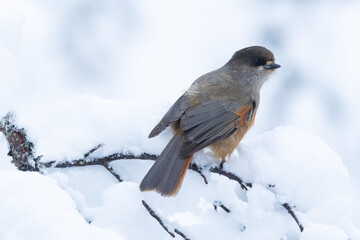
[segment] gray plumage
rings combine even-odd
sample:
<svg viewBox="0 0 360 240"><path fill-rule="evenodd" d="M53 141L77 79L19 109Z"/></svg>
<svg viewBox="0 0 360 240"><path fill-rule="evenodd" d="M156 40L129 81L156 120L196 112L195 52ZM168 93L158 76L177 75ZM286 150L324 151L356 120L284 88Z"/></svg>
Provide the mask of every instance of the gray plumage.
<svg viewBox="0 0 360 240"><path fill-rule="evenodd" d="M182 172L178 170L183 168L186 163L184 157L179 156L179 151L181 147L182 139L181 135L176 134L170 141L159 157L151 168L151 169L142 181L140 185L140 189L145 190L151 190L155 189L160 193L165 196L171 195L176 187L181 173Z"/></svg>
<svg viewBox="0 0 360 240"><path fill-rule="evenodd" d="M174 135L157 160L145 176L140 185L141 191L155 190L163 195L167 196L176 194L181 184L187 168L194 153L208 146L214 151L214 155L223 159L233 151L248 129L253 123L259 101L260 88L270 75L273 69L281 66L274 63L274 56L270 51L262 47L254 46L237 51L229 61L222 67L206 74L197 79L183 95L174 103L161 120L150 133L149 138L156 136L171 124L174 131Z"/></svg>
<svg viewBox="0 0 360 240"><path fill-rule="evenodd" d="M187 100L183 94L172 106L167 112L162 119L154 128L149 135L149 138L155 137L168 127L171 124L175 123L183 114L186 110L188 106Z"/></svg>
<svg viewBox="0 0 360 240"><path fill-rule="evenodd" d="M180 156L188 156L232 134L236 130L238 117L234 112L226 110L225 107L214 101L209 100L204 103L196 105L191 109L190 114L186 111L180 120L180 126L183 131L183 142L180 151ZM208 112L202 110L207 108ZM198 111L200 114L196 115ZM193 119L196 118L196 121Z"/></svg>

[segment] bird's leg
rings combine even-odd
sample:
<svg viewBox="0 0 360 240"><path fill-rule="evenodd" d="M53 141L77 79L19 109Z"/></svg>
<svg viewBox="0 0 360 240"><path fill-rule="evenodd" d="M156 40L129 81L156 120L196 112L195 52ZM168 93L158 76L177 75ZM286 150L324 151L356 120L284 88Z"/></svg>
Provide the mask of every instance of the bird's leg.
<svg viewBox="0 0 360 240"><path fill-rule="evenodd" d="M222 158L221 162L219 166L222 171L223 167L223 166L225 162L225 158Z"/></svg>

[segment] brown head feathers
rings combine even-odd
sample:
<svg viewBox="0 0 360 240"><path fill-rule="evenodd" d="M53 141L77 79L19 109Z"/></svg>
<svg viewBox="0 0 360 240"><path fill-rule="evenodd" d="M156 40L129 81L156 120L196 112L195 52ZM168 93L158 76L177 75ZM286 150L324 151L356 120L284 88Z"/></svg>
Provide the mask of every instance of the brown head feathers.
<svg viewBox="0 0 360 240"><path fill-rule="evenodd" d="M273 53L269 50L263 47L259 46L252 46L240 50L234 53L234 54L228 63L233 64L245 64L249 66L256 67L265 65L271 63L269 64L274 63L275 59Z"/></svg>

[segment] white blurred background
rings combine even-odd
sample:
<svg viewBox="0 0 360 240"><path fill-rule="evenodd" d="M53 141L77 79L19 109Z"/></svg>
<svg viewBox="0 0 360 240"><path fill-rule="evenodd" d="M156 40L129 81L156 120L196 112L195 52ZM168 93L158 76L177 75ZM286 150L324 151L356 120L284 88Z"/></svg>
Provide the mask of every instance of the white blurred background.
<svg viewBox="0 0 360 240"><path fill-rule="evenodd" d="M247 137L264 132L280 125L292 125L320 137L343 158L344 163L349 169L355 185L359 181L360 169L360 108L360 80L358 76L360 49L360 2L348 0L336 1L265 0L251 1L227 0L223 1L205 0L195 1L187 0L177 1L153 0L129 1L107 0L102 1L88 0L0 0L0 116L8 111L26 109L39 115L42 104L50 105L58 99L88 94L111 100L129 100L159 103L168 103L167 108L199 76L223 65L236 50L253 45L262 45L273 51L277 62L282 66L271 80L263 86L261 102L255 125Z"/></svg>

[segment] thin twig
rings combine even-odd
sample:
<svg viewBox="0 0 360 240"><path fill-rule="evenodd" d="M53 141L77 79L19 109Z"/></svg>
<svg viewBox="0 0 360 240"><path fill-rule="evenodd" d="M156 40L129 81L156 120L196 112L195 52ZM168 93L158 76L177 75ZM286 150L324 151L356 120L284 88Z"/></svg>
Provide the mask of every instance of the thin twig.
<svg viewBox="0 0 360 240"><path fill-rule="evenodd" d="M286 203L282 204L282 205L293 218L299 227L301 232L305 229L304 228L303 226L298 219L295 213L291 207L288 203Z"/></svg>
<svg viewBox="0 0 360 240"><path fill-rule="evenodd" d="M119 175L114 171L112 167L111 168L107 162L104 162L103 166L107 169L109 173L113 175L119 182L123 182L123 181Z"/></svg>
<svg viewBox="0 0 360 240"><path fill-rule="evenodd" d="M211 167L209 170L210 172L217 173L221 175L225 176L232 180L234 180L238 182L243 190L247 190L252 187L252 183L246 182L245 182L239 177L233 173L232 172L228 172L224 170L219 167Z"/></svg>
<svg viewBox="0 0 360 240"><path fill-rule="evenodd" d="M214 201L213 206L214 204L214 208L217 212L217 207L218 207L222 208L225 212L229 213L231 212L230 209L227 208L222 202L218 201Z"/></svg>
<svg viewBox="0 0 360 240"><path fill-rule="evenodd" d="M131 159L146 160L156 160L158 156L153 154L143 153L139 155L130 154L122 153L116 153L103 157L95 158L83 159L85 158L69 161L64 161L60 162L54 161L50 161L46 163L42 164L47 168L52 168L50 167L57 168L79 167L82 166L101 165L105 162L109 163L116 160L127 160Z"/></svg>
<svg viewBox="0 0 360 240"><path fill-rule="evenodd" d="M202 167L201 169L197 164L193 163L192 162L189 166L189 170L190 169L198 173L203 179L205 184L208 184L208 182L205 176L202 171Z"/></svg>
<svg viewBox="0 0 360 240"><path fill-rule="evenodd" d="M99 148L104 146L104 144L99 144L97 145L91 149L86 153L84 154L84 158L86 158L91 154L94 152L99 149Z"/></svg>
<svg viewBox="0 0 360 240"><path fill-rule="evenodd" d="M144 206L151 216L155 219L156 219L166 232L170 234L173 238L175 238L175 234L171 232L170 231L166 225L165 225L163 220L162 220L158 214L156 214L154 210L143 200L142 201L142 202ZM177 229L173 229L175 230L173 231L182 237L186 240L190 240L186 235Z"/></svg>
<svg viewBox="0 0 360 240"><path fill-rule="evenodd" d="M186 235L177 229L173 229L175 230L173 231L182 237L186 240L190 240Z"/></svg>
<svg viewBox="0 0 360 240"><path fill-rule="evenodd" d="M151 208L143 199L142 202L144 206L151 216L157 220L164 230L168 233L174 238L175 238L175 234L169 231L167 227L165 225L162 220Z"/></svg>

